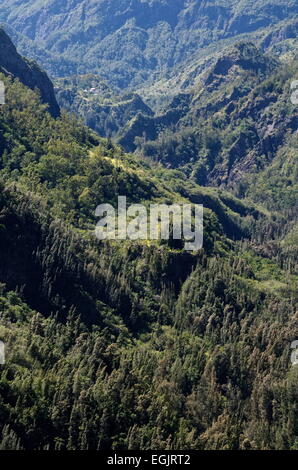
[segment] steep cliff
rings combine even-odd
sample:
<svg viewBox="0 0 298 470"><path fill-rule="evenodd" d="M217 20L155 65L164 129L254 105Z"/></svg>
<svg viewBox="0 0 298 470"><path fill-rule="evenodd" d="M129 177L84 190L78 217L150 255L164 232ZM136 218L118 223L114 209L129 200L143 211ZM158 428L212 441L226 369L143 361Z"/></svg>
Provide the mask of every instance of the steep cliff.
<svg viewBox="0 0 298 470"><path fill-rule="evenodd" d="M139 114L124 128L119 142L129 151L134 151L138 146L138 151L143 155L159 161L169 167L183 169L188 177L193 178L200 184L205 185L235 187L248 174L255 174L272 164L278 152L287 149L290 154L294 139L287 143L287 137L297 136L298 120L297 107L291 103L290 87L297 74L298 63L296 58L285 65L264 54L251 43L241 42L223 53L211 68L199 75L197 85L184 93L179 93L165 111L154 117L147 117Z"/></svg>
<svg viewBox="0 0 298 470"><path fill-rule="evenodd" d="M38 88L40 91L42 101L50 106L48 109L52 116L55 117L59 116L60 112L55 96L53 86L46 73L35 63L19 55L14 45L3 29L0 29L0 70L1 72L14 78L18 78L22 83L32 89Z"/></svg>

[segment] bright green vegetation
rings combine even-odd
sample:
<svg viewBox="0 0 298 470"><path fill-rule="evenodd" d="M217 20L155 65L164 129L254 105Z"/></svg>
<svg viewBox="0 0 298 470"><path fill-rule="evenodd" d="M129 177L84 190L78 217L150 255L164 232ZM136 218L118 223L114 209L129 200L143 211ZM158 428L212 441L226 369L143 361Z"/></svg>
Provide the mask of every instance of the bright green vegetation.
<svg viewBox="0 0 298 470"><path fill-rule="evenodd" d="M2 111L3 140L2 145L3 150L1 175L8 181L17 181L23 187L46 198L52 209L52 214L73 224L78 228L88 228L94 225L94 212L97 205L103 202L116 203L118 195L127 195L129 202L145 202L149 200L160 202L190 201L196 203L202 203L216 214L218 219L227 235L237 237L249 228L250 218L260 218L262 211L258 211L253 205L246 204L230 196L220 195L216 189L202 188L187 179L182 172L165 170L160 166L134 156L128 155L108 141L103 140L73 119L65 115L62 119L54 120L45 111L45 105L40 104L37 95L25 88L20 83L14 82L7 88L7 104Z"/></svg>
<svg viewBox="0 0 298 470"><path fill-rule="evenodd" d="M109 141L102 140L67 114L55 120L46 112L36 93L1 76L7 83L7 105L0 110L1 148L1 230L0 234L1 266L1 317L0 336L7 344L7 365L1 366L0 385L1 449L180 449L297 448L297 371L289 362L289 345L297 336L297 274L295 266L293 219L284 220L274 207L274 218L269 207L256 206L241 201L225 191L198 186L178 170L167 170L136 156L128 155ZM199 254L187 254L178 247L164 245L97 243L90 232L95 223L94 210L98 202L115 202L117 194L128 194L130 201L181 201L204 202L205 208L205 248ZM246 238L245 243L235 244L233 238Z"/></svg>
<svg viewBox="0 0 298 470"><path fill-rule="evenodd" d="M47 78L31 63L36 78L33 84L23 73L25 60L16 54L2 31L0 37L10 49L10 64L0 62L0 79L6 84L6 105L0 107L0 339L6 343L6 365L0 365L0 449L132 449L298 449L298 368L290 364L290 343L298 338L297 203L297 110L290 100L290 84L297 76L296 42L297 20L297 1L273 0L215 0L213 8L209 3L179 0L169 9L167 0L129 1L72 1L71 16L63 2L3 0L0 7L0 18L18 30L12 31L23 51L38 59L60 78L55 81L58 102L81 117L93 130L66 112L49 114L53 93ZM94 235L96 205L106 202L116 205L118 195L126 195L129 203L196 203L204 205L204 248L196 253L186 253L180 241L156 242L98 242ZM16 66L11 78L8 65ZM233 43L239 35L244 41Z"/></svg>

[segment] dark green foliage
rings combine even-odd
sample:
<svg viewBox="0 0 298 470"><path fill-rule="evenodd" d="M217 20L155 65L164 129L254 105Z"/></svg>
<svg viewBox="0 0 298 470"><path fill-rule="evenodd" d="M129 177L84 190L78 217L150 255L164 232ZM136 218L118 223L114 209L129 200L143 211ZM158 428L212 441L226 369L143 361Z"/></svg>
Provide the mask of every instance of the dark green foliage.
<svg viewBox="0 0 298 470"><path fill-rule="evenodd" d="M106 83L97 76L91 74L89 75L77 76L64 79L56 80L56 94L60 107L81 117L87 125L103 137L117 137L126 125L136 114L141 113L148 116L152 116L153 112L142 100L137 94L131 93L120 96L109 88Z"/></svg>
<svg viewBox="0 0 298 470"><path fill-rule="evenodd" d="M104 329L88 329L72 314L63 326L54 318L44 319L39 314L32 312L12 293L2 293L0 335L6 338L10 358L1 378L2 416L6 424L2 432L2 448L89 449L237 449L241 448L266 449L295 448L297 418L297 369L290 370L289 357L289 344L297 335L297 317L291 299L294 293L289 287L284 300L258 289L251 267L239 257L225 261L215 258L201 264L189 278L182 289L176 304L172 303L176 316L168 326L162 326L162 319L171 305L165 291L160 298L159 322L151 326L150 334L142 334L139 339L133 339L124 325L114 326L115 320Z"/></svg>
<svg viewBox="0 0 298 470"><path fill-rule="evenodd" d="M30 90L18 81L5 77L7 103L0 111L0 339L6 343L6 364L0 366L0 449L65 449L69 450L106 449L298 449L297 368L290 363L290 345L298 336L297 299L297 217L295 205L297 189L295 115L287 99L286 89L296 69L274 71L276 62L261 55L250 45L244 45L233 51L233 59L240 60L235 83L221 96L230 75L221 71L222 61L206 78L209 89L202 94L200 105L189 108L188 94L179 94L168 113L160 118L154 132L161 135L158 141L146 142L145 134L136 142L142 152L140 156L126 154L110 140L102 139L72 117L64 114L58 119L52 118L36 92ZM105 202L116 204L118 195L127 195L129 202L200 203L205 205L204 248L196 253L187 253L173 239L166 243L97 242L93 235L96 205ZM276 122L276 146L253 159L258 173L247 172L233 188L235 195L223 189L200 186L231 174L259 143L256 120L261 112L265 123ZM169 169L145 157L145 149L150 146L155 158L175 168ZM141 128L144 117L138 116L133 126ZM166 129L174 123L178 126L174 133ZM165 150L164 160L158 157L161 148ZM241 61L249 62L249 74Z"/></svg>
<svg viewBox="0 0 298 470"><path fill-rule="evenodd" d="M135 157L124 155L112 143L101 140L66 115L55 121L45 112L36 95L16 82L8 86L8 105L1 110L2 145L1 172L7 184L1 186L0 278L8 287L1 286L0 311L1 318L0 337L7 345L7 364L0 369L0 424L2 449L242 449L288 449L297 447L297 372L289 362L289 345L297 336L297 282L296 259L290 226L281 234L278 217L275 222L225 192L196 186L181 173L151 166ZM92 212L99 196L112 203L123 189L134 200L174 200L178 198L204 203L210 210L206 212L205 250L195 256L164 246L96 244L85 229L93 225ZM226 235L235 235L240 229L263 239L252 249L249 242L240 245L238 251L221 234L219 220Z"/></svg>

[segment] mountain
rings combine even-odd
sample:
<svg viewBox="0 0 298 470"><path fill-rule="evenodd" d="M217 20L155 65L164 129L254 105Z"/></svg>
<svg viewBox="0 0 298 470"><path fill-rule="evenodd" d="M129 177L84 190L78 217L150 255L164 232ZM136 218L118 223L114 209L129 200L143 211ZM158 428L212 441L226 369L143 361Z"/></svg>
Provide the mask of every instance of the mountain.
<svg viewBox="0 0 298 470"><path fill-rule="evenodd" d="M270 165L274 165L275 158L282 153L293 153L298 126L298 116L296 107L291 103L290 96L291 83L296 79L298 63L296 58L284 65L267 55L250 43L239 43L225 51L210 68L201 74L195 87L178 94L162 113L149 117L139 114L126 125L118 142L130 151L136 150L145 157L159 161L171 168L181 168L188 177L203 185L237 188L239 184L243 187L246 176L252 174L258 174ZM289 181L289 191L294 189Z"/></svg>
<svg viewBox="0 0 298 470"><path fill-rule="evenodd" d="M298 13L297 0L240 0L216 0L212 2L187 0L125 0L118 2L111 0L99 0L92 2L85 0L68 0L62 3L57 0L48 0L42 3L36 0L30 0L25 3L19 0L2 0L0 8L0 21L12 27L17 33L15 38L22 51L39 60L53 76L93 73L97 73L110 83L122 89L136 87L149 80L152 84L159 77L163 77L174 68L192 58L201 48L246 35L255 35L262 31L269 42L267 27L272 28L283 21L296 17Z"/></svg>
<svg viewBox="0 0 298 470"><path fill-rule="evenodd" d="M49 105L42 94L42 75L53 91L53 86L36 65L18 55L4 32L0 54L0 78L6 86L6 104L0 108L0 339L6 346L6 363L0 365L0 450L158 450L298 450L297 367L291 363L291 343L298 339L297 198L297 106L291 102L291 83L297 76L295 29L296 1L254 1L174 2L150 0L78 2L4 0L0 7L1 17L17 42L35 58L39 54L51 74L56 67L55 89L60 105L80 115L46 111ZM95 208L103 202L116 206L119 195L127 195L128 204L199 204L204 204L204 242L201 250L185 252L183 240L97 240ZM154 62L139 62L146 55ZM143 47L136 51L137 38Z"/></svg>
<svg viewBox="0 0 298 470"><path fill-rule="evenodd" d="M55 117L59 116L60 112L55 96L53 85L45 72L41 70L37 64L22 57L18 54L15 47L10 39L2 29L0 29L0 71L14 79L17 78L24 84L32 89L37 88L39 89L41 95L42 101L48 105L49 112Z"/></svg>
<svg viewBox="0 0 298 470"><path fill-rule="evenodd" d="M55 85L55 91L58 103L64 109L82 118L86 124L100 135L104 137L110 137L117 138L120 134L123 128L139 113L146 116L153 116L153 111L144 102L138 94L134 93L128 93L119 95L113 90L97 75L90 74L86 75L68 77L56 80Z"/></svg>
<svg viewBox="0 0 298 470"><path fill-rule="evenodd" d="M277 70L280 64L277 60L265 54L251 43L247 42L240 42L223 50L212 64L203 69L196 75L194 84L177 93L167 106L159 113L147 120L140 116L138 118L146 122L139 126L137 117L124 131L120 142L127 150L132 151L136 150L135 138L143 135L136 129L141 128L147 132L147 140L156 140L164 131L174 126L174 133L186 126L193 126L193 130L206 124L200 121L213 116L227 107L231 108L233 103L248 95L254 88Z"/></svg>
<svg viewBox="0 0 298 470"><path fill-rule="evenodd" d="M297 371L289 362L289 344L297 337L297 271L295 265L295 234L292 221L281 212L267 210L237 199L225 191L197 186L176 170L166 170L122 151L66 115L56 120L46 113L38 94L16 81L12 82L3 75L7 88L7 104L0 109L1 148L0 237L0 337L7 346L7 363L0 368L0 449L5 450L68 450L177 449L297 449L297 418ZM94 222L94 206L103 201L114 203L117 195L125 193L131 202L193 201L205 203L205 238L203 250L191 255L170 242L164 244L96 242L91 232ZM238 233L241 243L232 241Z"/></svg>

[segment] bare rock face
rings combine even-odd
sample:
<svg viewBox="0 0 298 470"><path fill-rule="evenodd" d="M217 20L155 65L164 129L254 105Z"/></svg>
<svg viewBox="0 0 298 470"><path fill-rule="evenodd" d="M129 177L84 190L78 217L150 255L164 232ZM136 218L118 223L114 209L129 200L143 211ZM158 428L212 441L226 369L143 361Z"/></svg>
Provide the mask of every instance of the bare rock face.
<svg viewBox="0 0 298 470"><path fill-rule="evenodd" d="M0 29L0 71L5 74L17 78L25 85L32 89L38 88L40 91L42 101L48 105L48 110L53 117L58 117L60 113L60 110L55 97L53 85L46 73L42 70L41 70L37 64L19 55L13 43L4 31L5 30Z"/></svg>

